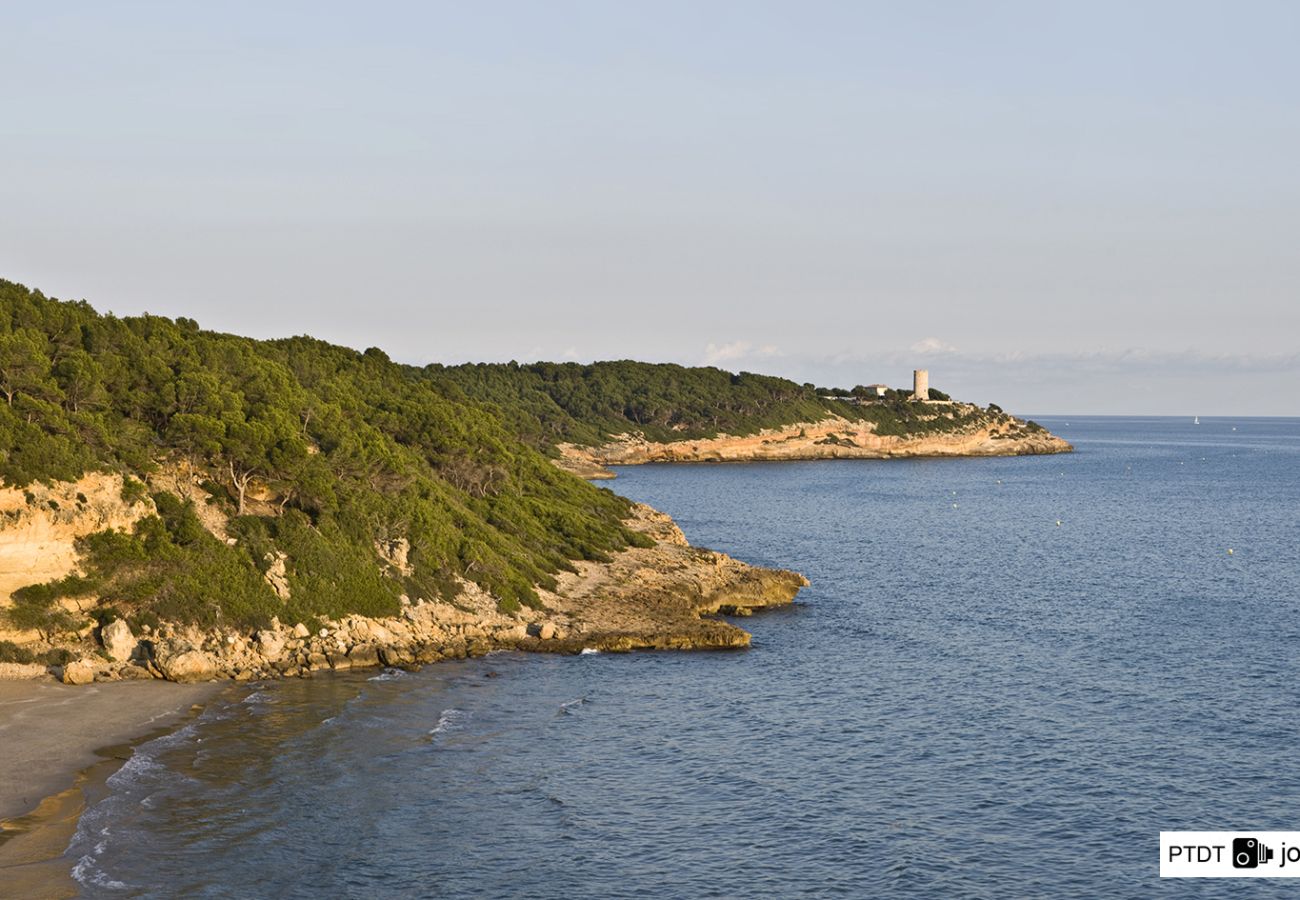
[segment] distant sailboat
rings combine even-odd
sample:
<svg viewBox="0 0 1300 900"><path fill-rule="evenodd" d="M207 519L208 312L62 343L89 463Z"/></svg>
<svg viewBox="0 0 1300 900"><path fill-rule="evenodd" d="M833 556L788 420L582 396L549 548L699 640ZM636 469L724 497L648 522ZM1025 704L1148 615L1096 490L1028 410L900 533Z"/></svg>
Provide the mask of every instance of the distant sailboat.
<svg viewBox="0 0 1300 900"><path fill-rule="evenodd" d="M1199 420L1199 416L1194 416L1194 425L1198 425L1200 424Z"/></svg>

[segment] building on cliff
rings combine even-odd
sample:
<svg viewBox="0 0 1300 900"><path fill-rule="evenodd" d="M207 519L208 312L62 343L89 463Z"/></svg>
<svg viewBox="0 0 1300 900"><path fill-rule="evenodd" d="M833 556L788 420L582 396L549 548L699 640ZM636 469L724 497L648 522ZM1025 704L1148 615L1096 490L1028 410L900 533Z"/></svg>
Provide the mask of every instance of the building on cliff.
<svg viewBox="0 0 1300 900"><path fill-rule="evenodd" d="M913 399L920 401L929 401L929 393L928 370L924 369L916 369L914 372L914 382Z"/></svg>

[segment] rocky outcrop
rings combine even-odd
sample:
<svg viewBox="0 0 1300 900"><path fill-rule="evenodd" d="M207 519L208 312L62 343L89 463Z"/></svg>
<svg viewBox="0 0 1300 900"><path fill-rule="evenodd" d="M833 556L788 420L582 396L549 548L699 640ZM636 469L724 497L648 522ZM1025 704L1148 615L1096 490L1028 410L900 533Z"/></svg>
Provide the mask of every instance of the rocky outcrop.
<svg viewBox="0 0 1300 900"><path fill-rule="evenodd" d="M453 603L405 600L400 614L386 620L352 616L323 622L314 632L304 623L283 624L276 619L257 631L203 630L166 623L137 637L125 622L116 619L99 632L107 657L89 655L62 668L62 679L69 683L156 677L184 683L221 678L244 680L308 675L315 671L377 666L416 666L447 658L458 659L502 649L570 653L589 649L623 651L644 648L674 649L746 647L750 634L719 617L790 603L807 580L795 573L751 566L720 553L690 546L671 518L646 506L636 505L626 525L654 539L654 546L628 548L605 562L576 562L574 571L559 574L555 590L539 592L543 608L501 613L497 598L475 584L463 581Z"/></svg>
<svg viewBox="0 0 1300 900"><path fill-rule="evenodd" d="M622 435L596 448L561 443L558 465L584 478L613 476L604 466L667 462L698 462L839 459L873 459L915 457L963 457L1028 455L1070 452L1073 446L1037 426L1005 414L989 413L976 416L978 421L942 430L898 436L877 434L875 424L837 417L763 430L753 435L731 436L662 442L650 441L639 435ZM936 407L935 417L974 412L977 408L962 404Z"/></svg>
<svg viewBox="0 0 1300 900"><path fill-rule="evenodd" d="M24 586L59 579L74 571L76 564L75 539L99 530L129 528L140 518L155 511L151 501L128 503L122 499L123 478L119 475L91 473L74 482L62 482L51 485L35 483L25 488L0 487L0 605L7 603L13 591Z"/></svg>

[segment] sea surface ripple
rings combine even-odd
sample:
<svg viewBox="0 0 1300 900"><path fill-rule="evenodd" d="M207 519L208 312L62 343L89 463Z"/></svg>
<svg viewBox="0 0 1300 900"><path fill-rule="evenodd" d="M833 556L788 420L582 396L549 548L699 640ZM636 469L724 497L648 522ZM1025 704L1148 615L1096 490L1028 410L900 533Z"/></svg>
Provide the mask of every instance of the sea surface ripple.
<svg viewBox="0 0 1300 900"><path fill-rule="evenodd" d="M1300 609L1300 420L1042 418L1043 423L1078 446L1076 455L974 460L861 461L624 468L613 488L673 514L691 540L754 562L799 569L813 581L795 607L742 621L755 635L750 651L573 656L499 655L407 673L370 671L261 685L243 701L215 705L181 731L145 745L111 781L109 796L86 812L67 855L87 897L748 897L1281 896L1284 882L1159 882L1157 833L1163 829L1300 829L1300 717L1295 716Z"/></svg>

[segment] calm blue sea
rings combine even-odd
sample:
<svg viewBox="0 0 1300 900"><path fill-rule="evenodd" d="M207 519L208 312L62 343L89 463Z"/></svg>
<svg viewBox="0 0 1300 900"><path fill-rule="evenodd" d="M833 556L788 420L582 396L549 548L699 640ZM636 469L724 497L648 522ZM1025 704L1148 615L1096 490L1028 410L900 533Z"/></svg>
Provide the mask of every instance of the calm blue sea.
<svg viewBox="0 0 1300 900"><path fill-rule="evenodd" d="M321 897L683 897L906 896L929 897L1282 895L1285 882L1158 881L1160 829L1300 829L1300 504L1300 419L1046 418L1040 421L1077 445L1076 455L979 460L862 461L623 468L613 488L673 514L691 540L750 561L799 569L813 581L797 606L743 621L755 638L750 651L564 657L508 655L430 667L416 674L370 672L263 685L229 703L217 703L182 731L144 746L110 782L111 794L84 815L68 855L87 896Z"/></svg>

